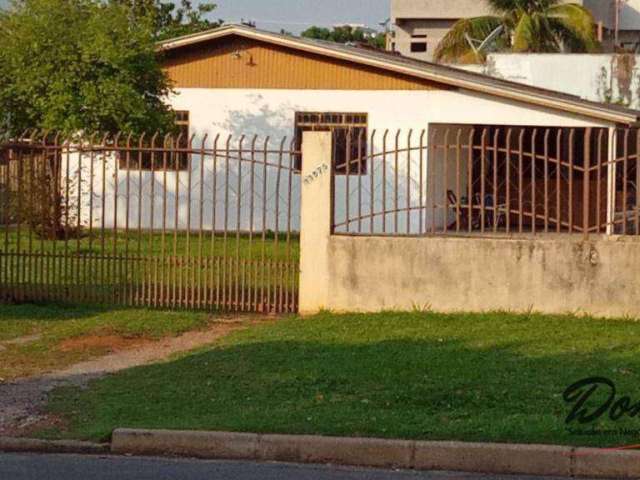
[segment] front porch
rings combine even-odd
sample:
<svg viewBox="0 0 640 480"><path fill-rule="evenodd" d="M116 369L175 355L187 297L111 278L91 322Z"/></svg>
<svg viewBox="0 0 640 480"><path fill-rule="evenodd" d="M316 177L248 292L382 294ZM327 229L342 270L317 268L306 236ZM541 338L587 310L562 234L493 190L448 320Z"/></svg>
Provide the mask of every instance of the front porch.
<svg viewBox="0 0 640 480"><path fill-rule="evenodd" d="M527 234L640 235L640 159L638 155L638 129L583 128L432 124L428 131L387 133L363 140L355 137L351 140L349 169L339 166L335 169L333 229L335 233L374 235L410 236L464 234L474 236L488 233L508 235ZM368 155L358 155L368 147Z"/></svg>

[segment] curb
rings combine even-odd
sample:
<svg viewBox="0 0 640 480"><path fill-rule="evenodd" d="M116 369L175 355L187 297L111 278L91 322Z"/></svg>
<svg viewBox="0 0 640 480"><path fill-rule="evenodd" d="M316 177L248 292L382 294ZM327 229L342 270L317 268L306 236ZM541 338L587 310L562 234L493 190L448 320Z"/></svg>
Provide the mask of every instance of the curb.
<svg viewBox="0 0 640 480"><path fill-rule="evenodd" d="M34 439L6 437L0 437L0 452L11 452L18 453L22 452L29 453L62 454L110 454L110 447L108 444L99 444L87 442L73 441L53 441Z"/></svg>
<svg viewBox="0 0 640 480"><path fill-rule="evenodd" d="M298 463L326 463L365 467L455 471L479 473L602 478L640 478L640 452L607 450L559 446L448 442L432 442L374 439L240 433L118 429L112 435L111 453L147 456L185 456L207 459L266 461Z"/></svg>

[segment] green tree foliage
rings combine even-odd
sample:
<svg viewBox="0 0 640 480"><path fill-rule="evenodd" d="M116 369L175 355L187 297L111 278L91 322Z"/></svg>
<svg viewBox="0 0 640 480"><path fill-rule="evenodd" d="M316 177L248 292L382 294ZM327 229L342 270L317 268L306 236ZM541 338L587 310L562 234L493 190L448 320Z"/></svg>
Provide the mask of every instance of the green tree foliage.
<svg viewBox="0 0 640 480"><path fill-rule="evenodd" d="M162 40L199 32L218 27L222 24L222 20L213 21L207 18L217 7L214 3L202 1L195 8L191 0L180 0L179 4L172 1L156 0L110 0L116 3L121 3L130 7L134 15L138 18L150 18L153 24L155 39Z"/></svg>
<svg viewBox="0 0 640 480"><path fill-rule="evenodd" d="M580 53L598 51L599 45L596 35L596 27L594 19L590 11L581 5L570 3L562 3L558 0L487 0L496 15L463 19L457 22L449 33L442 39L435 53L435 61L464 63L483 61L485 52L475 52L470 44L469 39L482 41L498 28L502 27L501 31L491 46L493 51L549 53L565 51Z"/></svg>
<svg viewBox="0 0 640 480"><path fill-rule="evenodd" d="M361 29L347 26L337 27L331 29L314 26L302 32L301 36L305 38L315 39L345 44L350 43L354 43L367 44L375 48L384 49L386 45L386 38L384 33L378 33L372 36Z"/></svg>
<svg viewBox="0 0 640 480"><path fill-rule="evenodd" d="M158 63L155 40L155 29L150 16L135 16L127 5L101 2L97 0L16 0L0 17L0 130L7 130L15 133L30 129L56 130L68 133L84 131L121 131L137 132L163 130L172 124L173 114L162 100L170 91L169 81Z"/></svg>

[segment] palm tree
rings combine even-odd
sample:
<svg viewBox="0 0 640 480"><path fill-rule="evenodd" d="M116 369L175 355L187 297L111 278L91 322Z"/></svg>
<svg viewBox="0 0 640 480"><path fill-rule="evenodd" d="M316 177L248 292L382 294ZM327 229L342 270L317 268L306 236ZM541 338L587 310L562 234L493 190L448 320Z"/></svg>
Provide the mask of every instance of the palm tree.
<svg viewBox="0 0 640 480"><path fill-rule="evenodd" d="M498 51L548 53L566 51L577 52L593 52L599 49L594 18L589 10L582 6L574 3L563 3L559 0L486 0L496 15L463 19L457 22L436 48L435 61L469 63L484 61L483 52L477 49L474 41L487 39L492 36L492 49Z"/></svg>

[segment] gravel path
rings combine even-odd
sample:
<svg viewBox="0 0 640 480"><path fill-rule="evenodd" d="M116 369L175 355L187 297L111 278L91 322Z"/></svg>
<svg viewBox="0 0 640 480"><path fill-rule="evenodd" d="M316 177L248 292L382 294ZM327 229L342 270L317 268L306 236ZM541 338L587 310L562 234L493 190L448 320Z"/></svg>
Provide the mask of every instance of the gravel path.
<svg viewBox="0 0 640 480"><path fill-rule="evenodd" d="M0 383L0 435L20 436L27 433L37 425L46 424L50 419L43 412L43 408L46 404L48 395L53 389L62 386L75 386L84 387L92 380L125 369L165 360L175 354L192 350L212 343L233 331L247 326L250 322L239 320L224 320L215 323L206 330L186 333L178 337L168 338L133 349L117 352L95 359L76 364L64 369L41 376L22 379L6 383Z"/></svg>

